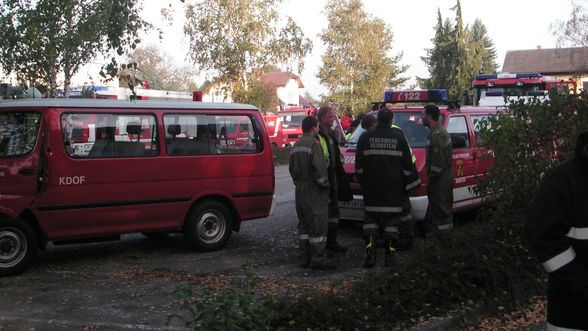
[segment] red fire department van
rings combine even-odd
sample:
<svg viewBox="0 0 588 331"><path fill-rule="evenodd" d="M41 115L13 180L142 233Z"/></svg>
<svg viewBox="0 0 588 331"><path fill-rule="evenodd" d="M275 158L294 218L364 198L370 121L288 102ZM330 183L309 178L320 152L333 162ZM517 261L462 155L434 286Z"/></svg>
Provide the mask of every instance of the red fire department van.
<svg viewBox="0 0 588 331"><path fill-rule="evenodd" d="M37 248L44 249L49 241L55 244L84 241L113 240L126 233L143 233L149 237L180 231L191 246L204 250L216 250L224 246L233 231L239 231L240 221L265 217L271 213L274 189L274 171L272 151L262 116L258 109L251 105L191 102L178 102L44 99L40 100L0 102L0 276L22 272L35 256Z"/></svg>
<svg viewBox="0 0 588 331"><path fill-rule="evenodd" d="M491 159L484 157L487 151L479 133L478 121L497 113L497 107L465 107L454 109L440 104L440 121L447 130L453 140L454 188L454 211L460 211L478 206L483 203L483 199L475 194L472 189L492 165ZM433 103L447 104L447 95L445 90L423 90L421 91L386 91L384 101L394 113L394 123L402 128L416 159L416 165L422 184L420 188L410 193L410 199L412 207L411 215L414 220L424 220L428 202L426 191L427 178L425 165L427 140L429 129L423 125L420 119L424 104L428 102ZM343 151L345 162L344 168L351 182L354 200L347 202L340 202L341 214L341 219L363 220L363 197L360 186L355 175L355 160L356 144L364 130L360 126L350 138ZM373 112L373 116L377 117L377 112Z"/></svg>

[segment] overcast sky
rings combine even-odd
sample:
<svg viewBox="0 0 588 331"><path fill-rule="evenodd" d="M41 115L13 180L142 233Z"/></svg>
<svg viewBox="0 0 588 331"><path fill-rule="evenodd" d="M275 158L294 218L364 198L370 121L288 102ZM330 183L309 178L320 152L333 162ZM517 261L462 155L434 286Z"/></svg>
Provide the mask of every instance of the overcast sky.
<svg viewBox="0 0 588 331"><path fill-rule="evenodd" d="M489 36L495 44L498 56L497 61L501 69L507 50L534 49L538 46L545 48L555 48L555 40L549 29L551 23L568 19L572 7L568 0L494 0L490 1L476 0L461 0L462 11L465 24L472 24L476 18L480 18L487 28ZM425 48L430 48L436 22L437 8L440 8L443 19L447 17L453 21L455 13L451 9L457 0L363 0L364 8L371 15L381 18L391 27L394 37L391 55L403 51L402 63L410 66L406 74L414 82L416 76L428 77L428 72L420 59L425 53ZM311 55L306 58L305 70L302 74L302 80L309 92L316 97L326 92L316 77L325 48L317 36L328 27L323 10L327 0L284 0L281 11L285 17L290 15L300 25L307 37L313 40L314 47ZM178 12L172 26L162 24L159 19L159 10L171 1L177 5L177 0L160 1L148 0L145 6L144 17L164 29L164 39L160 42L155 34L149 35L143 43L156 45L180 62L184 60L187 52L187 44L182 31L183 18L182 13Z"/></svg>

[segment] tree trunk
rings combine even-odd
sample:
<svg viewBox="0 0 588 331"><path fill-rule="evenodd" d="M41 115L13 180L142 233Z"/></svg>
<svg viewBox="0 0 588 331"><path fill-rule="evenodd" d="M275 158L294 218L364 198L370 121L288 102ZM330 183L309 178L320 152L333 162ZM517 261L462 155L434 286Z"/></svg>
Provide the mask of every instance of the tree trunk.
<svg viewBox="0 0 588 331"><path fill-rule="evenodd" d="M64 69L64 96L65 98L69 98L70 96L70 88L72 72L71 68L68 67L70 66L66 66Z"/></svg>
<svg viewBox="0 0 588 331"><path fill-rule="evenodd" d="M56 95L57 91L57 70L54 66L50 69L49 84L49 93L48 97L54 98L58 95Z"/></svg>

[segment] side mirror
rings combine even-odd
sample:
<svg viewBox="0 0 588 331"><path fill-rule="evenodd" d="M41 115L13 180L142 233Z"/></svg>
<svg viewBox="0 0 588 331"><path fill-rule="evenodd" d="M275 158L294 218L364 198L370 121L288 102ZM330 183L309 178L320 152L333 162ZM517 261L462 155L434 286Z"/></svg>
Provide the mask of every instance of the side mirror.
<svg viewBox="0 0 588 331"><path fill-rule="evenodd" d="M466 141L465 137L459 134L450 134L450 135L452 142L452 148L455 149L465 148L466 146Z"/></svg>

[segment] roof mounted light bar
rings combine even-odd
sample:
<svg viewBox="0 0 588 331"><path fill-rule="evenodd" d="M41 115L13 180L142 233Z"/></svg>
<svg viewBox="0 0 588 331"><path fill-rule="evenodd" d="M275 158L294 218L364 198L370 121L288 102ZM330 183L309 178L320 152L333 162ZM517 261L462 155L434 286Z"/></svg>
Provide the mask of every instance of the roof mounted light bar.
<svg viewBox="0 0 588 331"><path fill-rule="evenodd" d="M410 91L396 90L389 90L384 91L384 102L387 103L425 102L443 103L447 103L448 99L447 95L447 91L444 89L415 90Z"/></svg>

